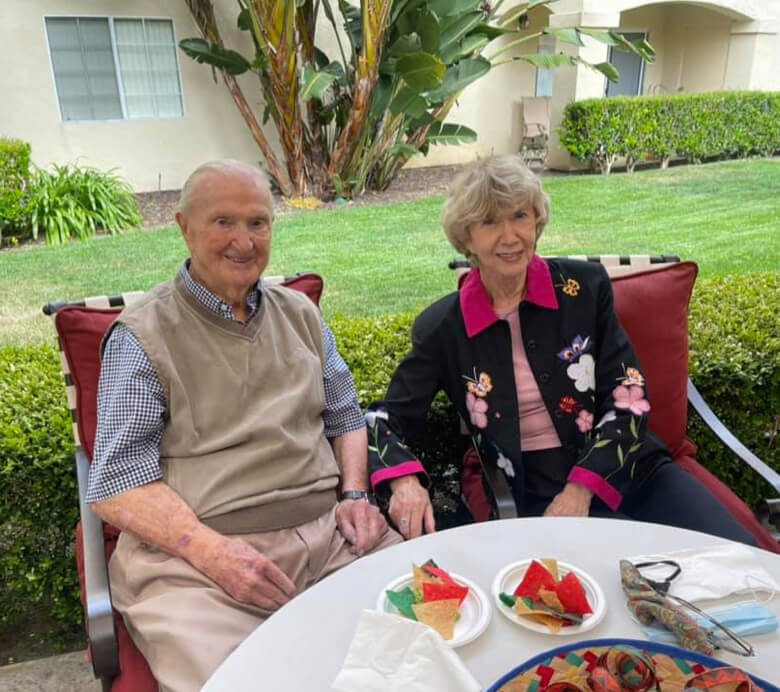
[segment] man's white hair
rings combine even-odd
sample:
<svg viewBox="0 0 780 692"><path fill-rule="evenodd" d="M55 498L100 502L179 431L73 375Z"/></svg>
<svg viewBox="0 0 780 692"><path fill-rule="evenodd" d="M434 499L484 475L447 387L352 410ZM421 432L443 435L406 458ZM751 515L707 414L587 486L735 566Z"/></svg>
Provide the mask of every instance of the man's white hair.
<svg viewBox="0 0 780 692"><path fill-rule="evenodd" d="M207 162L197 167L186 180L181 190L178 206L178 211L185 213L190 209L193 200L193 196L200 178L208 173L226 174L235 173L248 173L255 176L268 190L270 196L270 184L267 174L259 168L249 163L233 159L222 159Z"/></svg>

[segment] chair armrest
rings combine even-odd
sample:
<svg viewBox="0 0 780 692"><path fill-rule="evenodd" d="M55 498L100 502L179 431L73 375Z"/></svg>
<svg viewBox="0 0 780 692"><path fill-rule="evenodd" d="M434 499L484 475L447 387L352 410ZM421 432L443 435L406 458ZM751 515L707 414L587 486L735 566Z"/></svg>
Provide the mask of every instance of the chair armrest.
<svg viewBox="0 0 780 692"><path fill-rule="evenodd" d="M780 497L780 474L770 467L753 453L730 431L709 407L690 379L688 379L687 388L689 402L708 426L740 459L746 463L774 488Z"/></svg>
<svg viewBox="0 0 780 692"><path fill-rule="evenodd" d="M512 491L503 473L494 462L486 459L480 453L478 446L474 443L473 447L482 467L483 477L489 489L495 514L495 519L510 519L518 517L517 509Z"/></svg>
<svg viewBox="0 0 780 692"><path fill-rule="evenodd" d="M93 669L95 676L102 679L111 679L119 673L118 650L108 576L102 520L96 515L85 501L87 487L88 461L84 450L79 446L76 450L76 461L79 492L79 502L82 530L87 631L90 644Z"/></svg>

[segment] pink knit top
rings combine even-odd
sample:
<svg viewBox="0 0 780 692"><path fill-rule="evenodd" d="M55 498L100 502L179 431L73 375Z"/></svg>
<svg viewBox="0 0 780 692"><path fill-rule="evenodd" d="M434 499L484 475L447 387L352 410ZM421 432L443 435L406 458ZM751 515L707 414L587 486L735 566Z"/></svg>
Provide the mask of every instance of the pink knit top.
<svg viewBox="0 0 780 692"><path fill-rule="evenodd" d="M523 343L518 309L514 309L511 313L497 315L507 322L510 328L511 336L513 365L519 411L519 423L521 447L524 451L535 451L561 447L561 443L545 405L529 364Z"/></svg>

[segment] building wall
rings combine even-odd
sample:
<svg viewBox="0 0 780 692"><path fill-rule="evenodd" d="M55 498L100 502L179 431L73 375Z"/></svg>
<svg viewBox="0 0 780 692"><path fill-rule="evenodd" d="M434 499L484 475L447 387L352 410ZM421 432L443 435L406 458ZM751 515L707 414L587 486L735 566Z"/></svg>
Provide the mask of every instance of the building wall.
<svg viewBox="0 0 780 692"><path fill-rule="evenodd" d="M427 156L416 156L406 165L410 167L462 163L493 153L505 153L519 150L522 137L522 124L521 101L524 96L534 96L536 85L536 68L521 61L515 61L498 66L481 79L467 87L448 117L448 121L467 126L478 133L477 142L469 145L455 146L433 146ZM540 31L548 22L549 13L544 7L530 13L529 32ZM508 53L504 58L537 51L537 42L533 41ZM506 44L506 40L495 41L495 50ZM506 3L508 7L517 3Z"/></svg>
<svg viewBox="0 0 780 692"><path fill-rule="evenodd" d="M61 119L50 61L44 22L45 16L129 16L164 17L173 19L176 40L199 35L183 0L126 0L121 3L109 0L3 0L0 4L0 31L7 61L14 54L13 68L0 70L0 135L19 138L31 142L33 162L42 167L70 162L116 170L138 191L179 188L190 172L200 163L215 158L230 157L257 162L259 152L224 85L213 81L210 70L178 52L183 95L183 118L66 122ZM220 24L227 34L236 34L234 3L222 4L228 14ZM226 42L243 41L246 56L252 53L244 36L226 36ZM243 76L245 85L253 78ZM253 90L248 87L245 92L249 96Z"/></svg>
<svg viewBox="0 0 780 692"><path fill-rule="evenodd" d="M230 157L257 163L261 155L222 82L213 82L210 69L178 53L183 93L184 117L175 119L61 122L44 27L44 16L107 16L122 11L122 16L171 17L177 40L198 34L183 0L0 0L0 37L8 55L16 55L12 68L0 71L0 136L18 137L32 143L33 161L40 166L73 162L118 171L138 191L179 188L191 169L207 159ZM780 0L718 0L706 6L661 0L638 7L636 0L558 0L553 18L568 17L575 23L612 15L624 30L647 30L659 58L644 70L643 93L697 92L727 88L756 88L780 90L780 36L776 33L780 18ZM535 95L536 68L517 61L498 67L465 90L448 119L478 131L478 142L470 145L433 147L427 157L417 156L408 165L421 166L464 162L486 154L518 151L522 137L521 98ZM566 103L574 99L603 95L606 80L599 74L582 67L556 70L552 118L554 128ZM235 28L235 3L230 0L216 0L219 24L227 45L252 55L250 39ZM259 119L263 113L260 92L254 74L238 78ZM591 40L579 54L596 62L605 58L605 49ZM550 11L541 7L531 10L531 31L547 25ZM560 152L550 154L555 166L568 167L568 156ZM327 53L338 54L331 36ZM535 52L536 46L531 42L521 52ZM571 51L571 46L559 45L557 49Z"/></svg>

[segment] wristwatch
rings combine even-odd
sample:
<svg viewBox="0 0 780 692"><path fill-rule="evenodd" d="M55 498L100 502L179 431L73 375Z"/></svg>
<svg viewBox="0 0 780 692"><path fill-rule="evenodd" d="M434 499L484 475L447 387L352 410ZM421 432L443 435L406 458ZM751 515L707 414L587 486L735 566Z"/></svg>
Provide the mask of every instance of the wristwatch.
<svg viewBox="0 0 780 692"><path fill-rule="evenodd" d="M366 500L372 504L376 504L376 500L372 492L364 490L346 490L341 492L339 497L340 501L347 500Z"/></svg>

